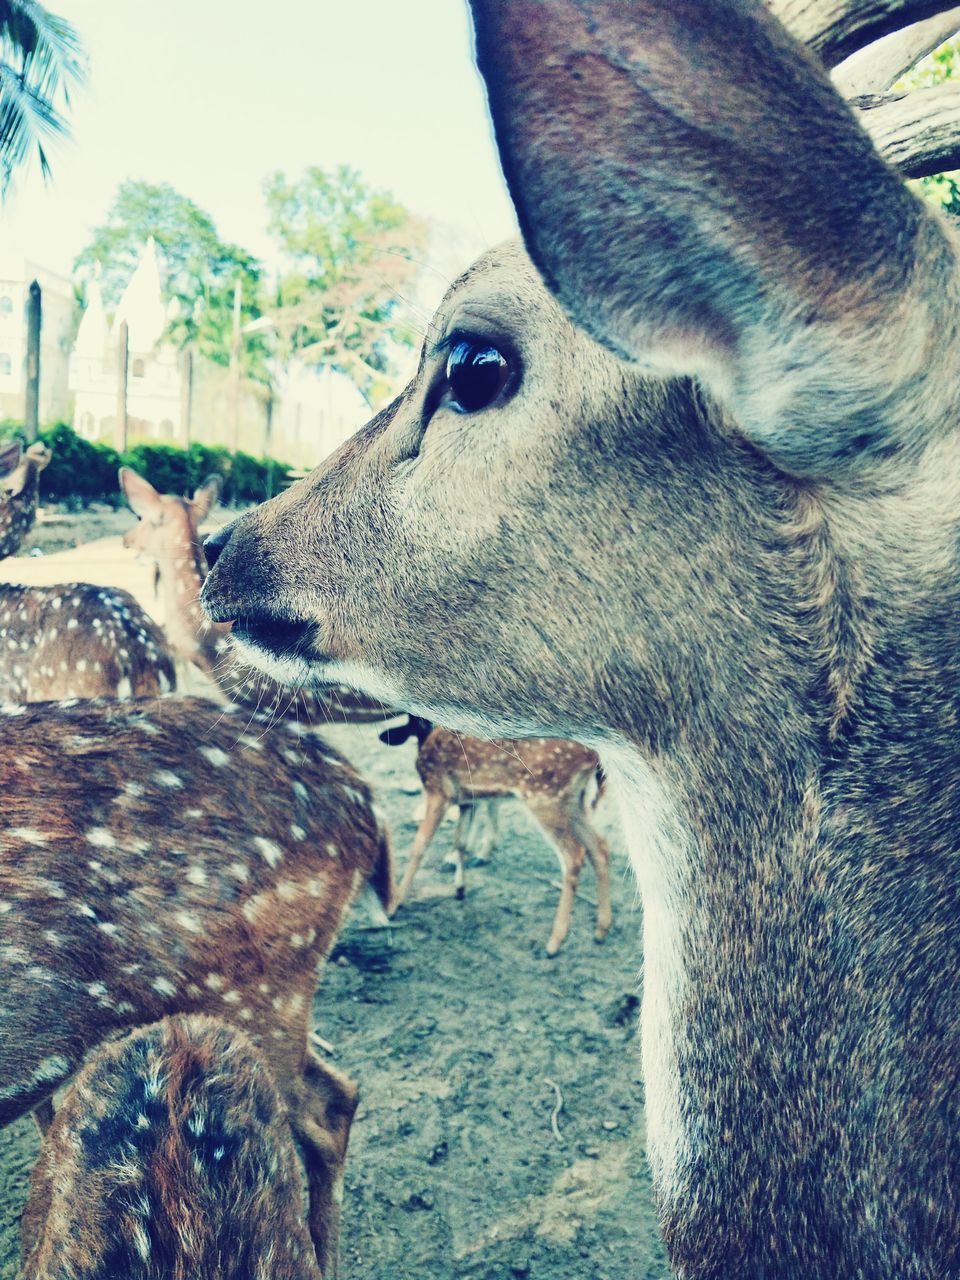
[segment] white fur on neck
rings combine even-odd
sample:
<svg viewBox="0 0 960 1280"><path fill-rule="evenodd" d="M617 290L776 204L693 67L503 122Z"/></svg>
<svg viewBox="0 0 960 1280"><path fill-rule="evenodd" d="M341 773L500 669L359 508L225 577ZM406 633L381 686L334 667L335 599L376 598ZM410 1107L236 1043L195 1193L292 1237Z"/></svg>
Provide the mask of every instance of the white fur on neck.
<svg viewBox="0 0 960 1280"><path fill-rule="evenodd" d="M642 1057L645 1081L648 1152L655 1186L662 1203L670 1201L680 1192L691 1158L690 1109L678 1068L678 1038L683 1034L680 1025L686 978L682 951L693 839L665 786L637 750L629 744L598 744L603 768L620 803L621 820L643 907L643 996L641 1022Z"/></svg>

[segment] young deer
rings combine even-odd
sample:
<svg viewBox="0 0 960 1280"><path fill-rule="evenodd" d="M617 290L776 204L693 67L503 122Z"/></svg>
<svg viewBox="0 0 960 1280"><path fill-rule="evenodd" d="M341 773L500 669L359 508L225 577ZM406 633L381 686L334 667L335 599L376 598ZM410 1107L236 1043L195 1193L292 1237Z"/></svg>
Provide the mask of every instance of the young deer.
<svg viewBox="0 0 960 1280"><path fill-rule="evenodd" d="M347 763L317 737L199 699L165 699L143 707L110 700L1 709L4 749L0 762L0 959L4 967L4 997L0 1011L0 1126L45 1103L78 1068L89 1050L117 1032L177 1012L204 1012L239 1024L260 1047L283 1095L306 1165L310 1197L310 1227L323 1273L335 1269L341 1172L357 1093L352 1083L323 1064L310 1048L311 1010L319 964L328 953L352 900L368 880L386 910L390 907L392 877L388 837L374 813L369 790Z"/></svg>
<svg viewBox="0 0 960 1280"><path fill-rule="evenodd" d="M129 593L85 583L68 583L45 587L0 583L0 701L35 702L65 698L108 696L124 698L164 694L175 688L176 676L172 656L161 631ZM8 492L5 500L0 497L0 553L13 554L34 524L39 474L52 454L40 443L29 447L22 462L0 484Z"/></svg>
<svg viewBox="0 0 960 1280"><path fill-rule="evenodd" d="M120 485L139 523L124 534L124 546L155 562L157 587L164 605L165 629L172 649L181 658L202 670L231 702L297 718L304 725L325 725L335 721L361 723L386 719L397 713L347 687L328 688L320 695L280 686L239 661L228 642L230 627L212 623L203 615L199 599L207 568L198 530L219 497L221 481L215 474L196 490L192 499L160 494L148 481L126 465L119 471Z"/></svg>
<svg viewBox="0 0 960 1280"><path fill-rule="evenodd" d="M386 730L379 737L388 745L399 745L414 735L419 745L416 766L426 793L426 810L412 846L405 872L395 892L395 908L405 901L424 854L451 803L461 810L454 839L456 897L464 898L466 837L475 802L511 796L522 801L540 824L558 855L563 879L561 893L546 950L548 955L555 955L568 934L575 895L585 857L589 857L597 879L598 894L595 939L602 942L611 924L608 847L587 818L588 797L595 803L602 785L597 754L573 742L549 739L515 740L480 740L435 727L422 717L410 716L407 725Z"/></svg>
<svg viewBox="0 0 960 1280"><path fill-rule="evenodd" d="M644 907L643 1051L650 1160L669 1258L685 1280L883 1280L960 1275L960 573L960 293L956 233L886 166L818 62L759 0L473 0L477 47L505 171L535 270L517 247L496 249L453 285L434 319L416 378L401 396L306 480L216 536L204 598L211 617L231 620L243 654L280 678L339 680L467 733L565 735L596 748L619 800ZM834 60L931 5L838 3L791 5L816 47Z"/></svg>
<svg viewBox="0 0 960 1280"><path fill-rule="evenodd" d="M74 1280L102 1280L105 1276L144 1280L165 1277L242 1280L261 1275L276 1280L319 1280L321 1275L302 1216L300 1175L285 1106L262 1055L241 1031L211 1018L192 1015L167 1018L100 1049L74 1080L42 1144L22 1222L22 1280L40 1280L69 1275Z"/></svg>

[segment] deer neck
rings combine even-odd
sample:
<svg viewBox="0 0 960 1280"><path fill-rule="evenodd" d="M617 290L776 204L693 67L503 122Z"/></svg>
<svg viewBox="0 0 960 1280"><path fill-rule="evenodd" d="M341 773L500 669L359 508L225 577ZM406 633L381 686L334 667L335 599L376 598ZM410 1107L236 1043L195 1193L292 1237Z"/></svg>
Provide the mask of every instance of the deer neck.
<svg viewBox="0 0 960 1280"><path fill-rule="evenodd" d="M159 589L164 610L165 626L171 645L180 656L198 666L208 674L212 674L219 658L218 643L230 628L214 624L205 618L199 603L199 595L207 572L201 545L196 535L183 533L172 546L157 558Z"/></svg>
<svg viewBox="0 0 960 1280"><path fill-rule="evenodd" d="M830 684L815 671L775 670L765 696L745 688L740 705L712 709L656 751L625 732L618 741L596 742L620 810L645 914L642 1034L649 1149L665 1235L677 1273L685 1278L883 1276L911 1273L911 1256L885 1253L913 1214L929 1219L929 1240L936 1241L938 1207L931 1199L907 1204L911 1189L934 1185L960 1160L958 1089L944 1085L942 1056L960 1052L960 1002L944 998L942 975L960 968L955 912L960 893L955 833L960 825L960 667L954 641L960 618L956 589L931 588L925 600L912 597L861 624L851 690L832 689L829 701L809 692ZM862 568L868 587L882 574L906 574L888 545ZM846 697L852 710L839 731L827 704Z"/></svg>

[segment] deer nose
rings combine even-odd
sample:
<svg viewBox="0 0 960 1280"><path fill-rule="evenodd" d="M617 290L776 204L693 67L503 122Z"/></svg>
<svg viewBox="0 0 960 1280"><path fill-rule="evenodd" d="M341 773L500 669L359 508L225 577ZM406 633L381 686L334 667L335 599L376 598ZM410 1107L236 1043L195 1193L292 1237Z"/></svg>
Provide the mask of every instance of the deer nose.
<svg viewBox="0 0 960 1280"><path fill-rule="evenodd" d="M207 562L208 568L212 569L233 533L237 521L232 521L206 538L203 543L203 549Z"/></svg>

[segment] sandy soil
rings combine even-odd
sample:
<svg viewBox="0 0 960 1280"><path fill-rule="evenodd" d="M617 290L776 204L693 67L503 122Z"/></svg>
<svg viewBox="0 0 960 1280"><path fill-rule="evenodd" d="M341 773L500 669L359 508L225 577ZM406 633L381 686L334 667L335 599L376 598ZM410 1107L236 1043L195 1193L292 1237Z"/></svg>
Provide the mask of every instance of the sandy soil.
<svg viewBox="0 0 960 1280"><path fill-rule="evenodd" d="M466 901L453 900L449 874L438 866L453 826L443 826L408 903L390 930L372 930L361 911L356 911L323 976L315 1006L316 1023L335 1063L359 1081L363 1095L353 1132L344 1206L343 1275L361 1280L499 1280L528 1277L546 1280L664 1280L669 1274L657 1236L645 1154L637 1022L640 917L613 815L604 799L597 816L613 847L614 926L602 947L592 943L594 883L585 871L568 942L554 961L543 952L557 898L555 857L522 807L503 806L503 841L490 866L468 870ZM393 826L400 865L413 837L417 787L413 744L391 749L380 745L375 726L338 727L328 735L369 777ZM0 1132L0 1280L15 1276L19 1215L38 1141L29 1119ZM65 578L113 577L151 606L149 574L111 538L76 552L24 562L25 578L59 567ZM551 1126L560 1089L559 1141ZM6 561L3 577L14 577L14 562Z"/></svg>

